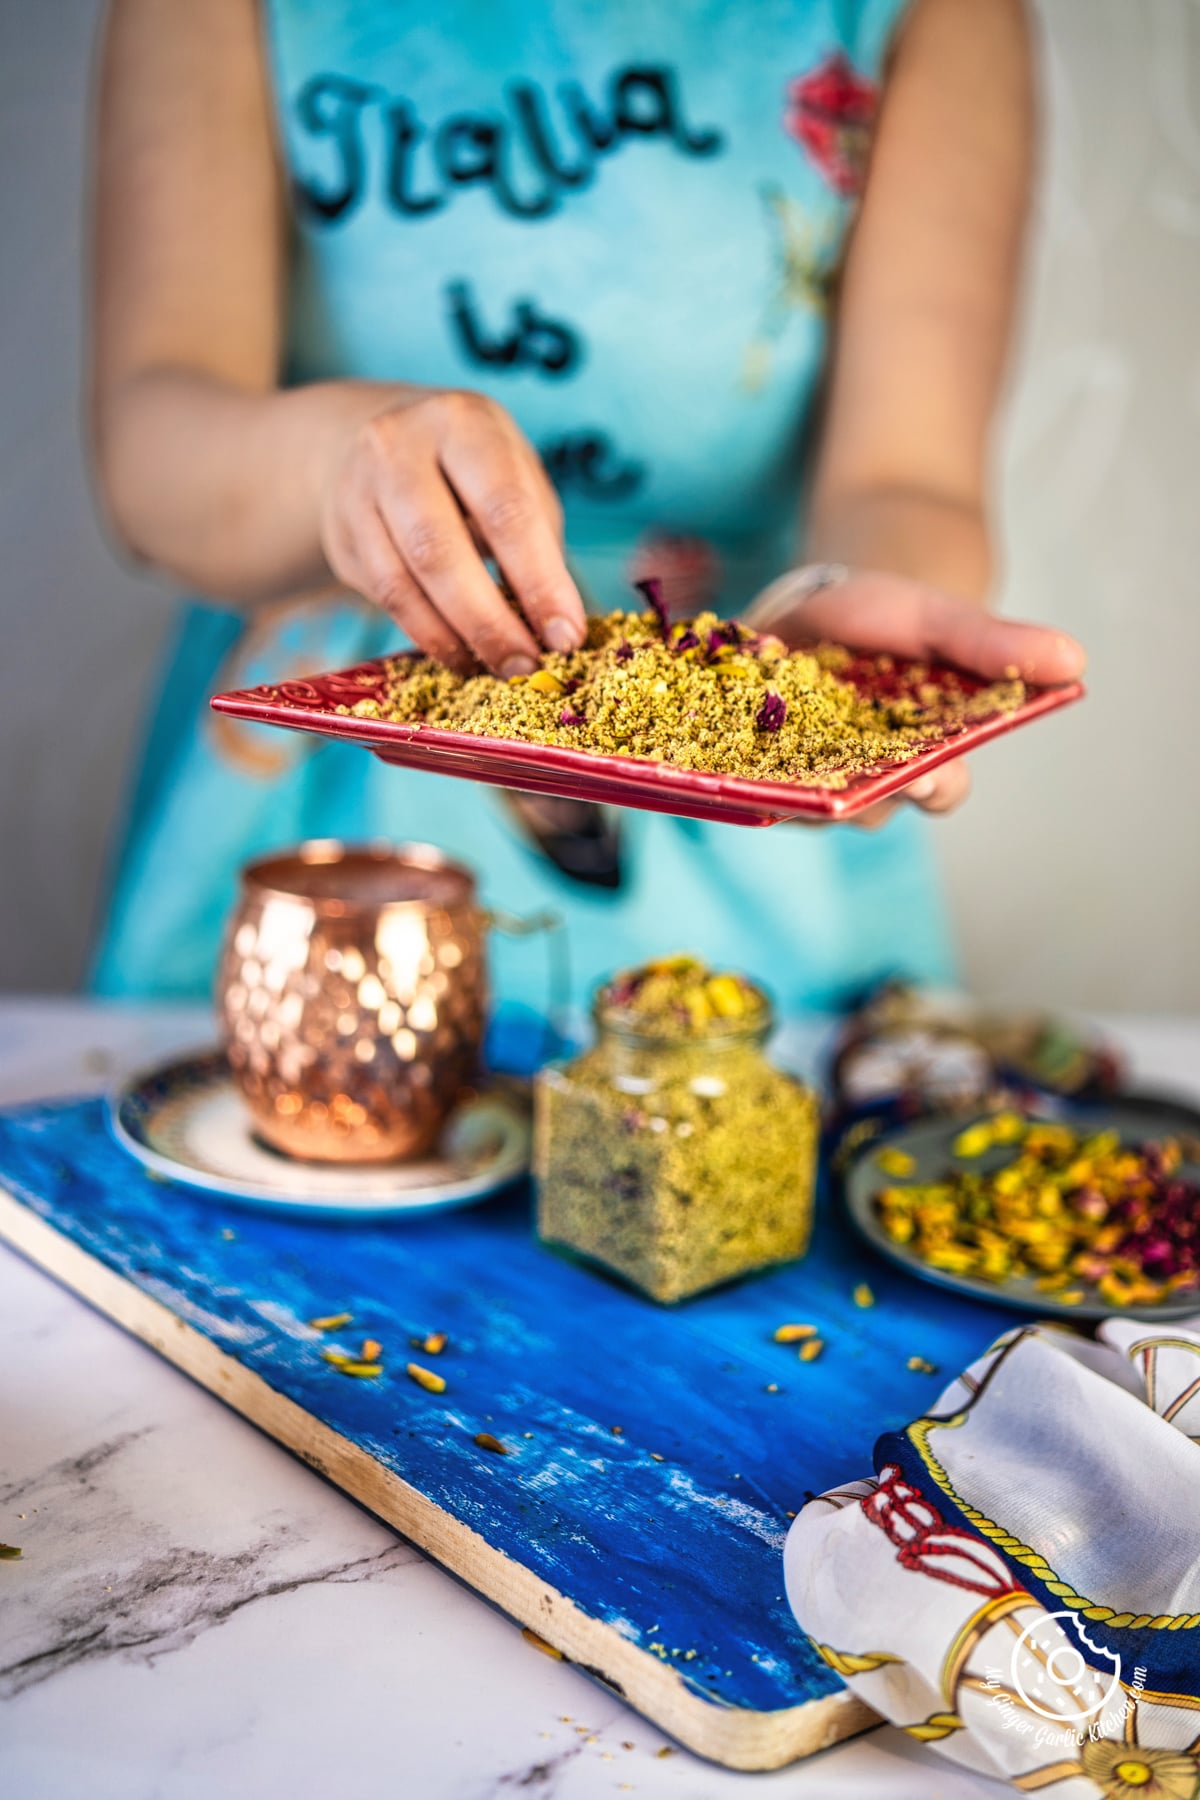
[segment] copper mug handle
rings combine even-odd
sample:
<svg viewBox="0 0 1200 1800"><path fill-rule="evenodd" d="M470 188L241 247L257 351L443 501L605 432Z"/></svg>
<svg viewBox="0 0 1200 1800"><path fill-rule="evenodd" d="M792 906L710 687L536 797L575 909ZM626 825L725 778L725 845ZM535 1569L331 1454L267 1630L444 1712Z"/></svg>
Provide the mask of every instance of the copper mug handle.
<svg viewBox="0 0 1200 1800"><path fill-rule="evenodd" d="M518 915L492 906L481 914L484 926L516 939L545 934L547 941L547 984L542 1039L537 1061L542 1063L560 1057L570 1042L570 1032L566 1022L569 1015L570 975L569 944L564 917L559 913L549 908L529 915Z"/></svg>

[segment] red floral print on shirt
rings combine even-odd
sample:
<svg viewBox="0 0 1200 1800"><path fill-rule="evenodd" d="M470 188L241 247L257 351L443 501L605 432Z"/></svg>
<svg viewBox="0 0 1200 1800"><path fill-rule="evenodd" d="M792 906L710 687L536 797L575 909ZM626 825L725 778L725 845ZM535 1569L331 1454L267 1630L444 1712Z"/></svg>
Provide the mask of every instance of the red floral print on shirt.
<svg viewBox="0 0 1200 1800"><path fill-rule="evenodd" d="M862 192L879 94L877 85L856 72L840 50L807 73L790 81L786 90L784 125L787 132L803 147L834 191L844 198L854 198Z"/></svg>

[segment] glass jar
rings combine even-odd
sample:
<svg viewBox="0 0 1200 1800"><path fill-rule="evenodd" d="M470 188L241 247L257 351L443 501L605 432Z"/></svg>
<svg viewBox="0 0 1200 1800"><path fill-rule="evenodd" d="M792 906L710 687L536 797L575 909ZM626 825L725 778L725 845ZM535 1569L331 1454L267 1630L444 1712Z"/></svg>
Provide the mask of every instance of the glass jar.
<svg viewBox="0 0 1200 1800"><path fill-rule="evenodd" d="M751 1025L688 1037L653 1035L596 1014L596 1044L567 1065L549 1065L537 1079L534 1162L540 1238L603 1265L658 1302L674 1302L753 1270L802 1256L809 1241L817 1151L818 1107L813 1092L772 1065L763 1052L773 1021L765 1006Z"/></svg>

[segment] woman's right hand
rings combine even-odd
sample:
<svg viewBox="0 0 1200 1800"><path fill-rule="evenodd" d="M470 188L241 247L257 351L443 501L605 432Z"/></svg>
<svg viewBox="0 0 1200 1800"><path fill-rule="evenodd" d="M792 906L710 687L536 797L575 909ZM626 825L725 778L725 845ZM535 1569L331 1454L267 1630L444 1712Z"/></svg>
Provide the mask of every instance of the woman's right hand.
<svg viewBox="0 0 1200 1800"><path fill-rule="evenodd" d="M321 484L319 530L326 561L337 579L384 608L423 652L462 671L477 661L504 679L531 672L542 647L565 652L582 644L586 628L583 602L564 561L560 502L534 450L505 409L482 394L455 390L418 390L368 417L356 419L330 459ZM484 566L485 552L495 558L520 607L518 615Z"/></svg>

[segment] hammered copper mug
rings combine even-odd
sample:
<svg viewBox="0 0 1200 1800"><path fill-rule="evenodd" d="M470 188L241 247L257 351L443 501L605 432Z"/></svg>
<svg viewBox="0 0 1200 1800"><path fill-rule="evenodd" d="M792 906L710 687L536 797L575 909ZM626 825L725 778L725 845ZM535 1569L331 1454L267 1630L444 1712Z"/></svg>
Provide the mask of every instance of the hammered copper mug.
<svg viewBox="0 0 1200 1800"><path fill-rule="evenodd" d="M448 1114L478 1071L487 1006L486 917L477 905L471 872L426 845L349 847L334 841L315 841L251 864L242 871L240 898L229 923L217 981L217 1006L231 1070L261 1137L276 1149L305 1160L378 1163L418 1155L432 1147Z"/></svg>

